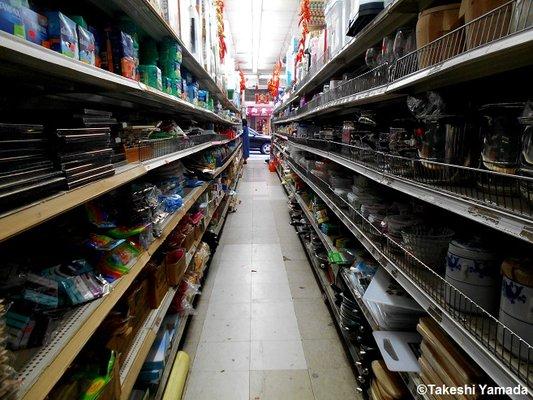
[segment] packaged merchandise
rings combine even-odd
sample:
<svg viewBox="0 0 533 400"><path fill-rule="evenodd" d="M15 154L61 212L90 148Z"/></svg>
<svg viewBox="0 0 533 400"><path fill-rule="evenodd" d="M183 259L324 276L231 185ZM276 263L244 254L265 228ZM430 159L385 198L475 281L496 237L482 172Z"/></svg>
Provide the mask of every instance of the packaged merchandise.
<svg viewBox="0 0 533 400"><path fill-rule="evenodd" d="M48 29L48 21L46 17L37 13L29 8L21 7L21 12L24 25L26 41L27 40L43 46L47 46L48 34L47 27Z"/></svg>
<svg viewBox="0 0 533 400"><path fill-rule="evenodd" d="M138 62L136 58L137 52L135 48L134 42L132 37L123 31L109 28L106 28L101 38L102 43L99 44L102 68L131 79L136 80L138 76L137 66Z"/></svg>
<svg viewBox="0 0 533 400"><path fill-rule="evenodd" d="M9 0L0 0L0 30L25 39L25 30L21 7L13 6Z"/></svg>
<svg viewBox="0 0 533 400"><path fill-rule="evenodd" d="M79 59L79 53L77 29L77 25L74 21L58 11L53 12L47 12L46 15L48 19L48 34L52 50L56 51L71 58Z"/></svg>
<svg viewBox="0 0 533 400"><path fill-rule="evenodd" d="M140 81L145 84L149 86L162 91L163 89L163 83L162 79L161 70L155 65L139 65Z"/></svg>
<svg viewBox="0 0 533 400"><path fill-rule="evenodd" d="M77 29L79 44L79 59L83 62L90 65L96 65L96 52L95 39L93 34L87 29L77 24Z"/></svg>

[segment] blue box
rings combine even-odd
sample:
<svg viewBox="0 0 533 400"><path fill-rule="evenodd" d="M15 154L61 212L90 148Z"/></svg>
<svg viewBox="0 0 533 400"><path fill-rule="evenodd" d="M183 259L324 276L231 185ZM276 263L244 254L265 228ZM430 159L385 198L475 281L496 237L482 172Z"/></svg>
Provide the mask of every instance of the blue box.
<svg viewBox="0 0 533 400"><path fill-rule="evenodd" d="M21 11L22 17L25 30L25 36L26 40L30 41L37 44L42 45L46 42L48 38L47 27L48 23L46 17L37 13L29 8L23 7L22 6Z"/></svg>
<svg viewBox="0 0 533 400"><path fill-rule="evenodd" d="M0 30L25 39L25 34L24 25L22 17L21 8L12 5L9 0L0 0Z"/></svg>
<svg viewBox="0 0 533 400"><path fill-rule="evenodd" d="M78 43L79 49L79 60L87 64L95 65L96 61L96 49L95 38L93 34L88 30L77 24Z"/></svg>
<svg viewBox="0 0 533 400"><path fill-rule="evenodd" d="M56 11L57 12L47 12L46 15L48 18L48 34L52 49L64 55L75 59L79 59L78 37L77 32L77 24L72 20L60 12Z"/></svg>

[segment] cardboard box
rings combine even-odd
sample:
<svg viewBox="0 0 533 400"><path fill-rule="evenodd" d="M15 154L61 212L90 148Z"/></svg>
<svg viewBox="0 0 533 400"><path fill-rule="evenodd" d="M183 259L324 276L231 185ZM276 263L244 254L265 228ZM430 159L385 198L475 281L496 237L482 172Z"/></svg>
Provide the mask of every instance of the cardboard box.
<svg viewBox="0 0 533 400"><path fill-rule="evenodd" d="M30 9L25 7L21 7L21 12L24 25L25 32L25 36L26 40L27 40L40 45L45 45L48 38L48 34L47 30L48 22L46 17L37 13Z"/></svg>
<svg viewBox="0 0 533 400"><path fill-rule="evenodd" d="M21 10L21 8L11 5L9 0L0 0L0 30L25 39L25 32Z"/></svg>
<svg viewBox="0 0 533 400"><path fill-rule="evenodd" d="M56 51L71 58L79 59L79 53L77 29L77 24L61 12L56 11L54 12L47 12L46 15L48 19L48 36L52 50Z"/></svg>
<svg viewBox="0 0 533 400"><path fill-rule="evenodd" d="M147 273L148 287L148 303L152 309L157 309L168 291L169 287L166 270L165 263L160 264L149 264Z"/></svg>
<svg viewBox="0 0 533 400"><path fill-rule="evenodd" d="M165 259L165 263L167 279L170 286L174 286L178 285L181 281L185 273L187 267L186 262L186 257L187 251L182 248L180 249L174 250L166 254Z"/></svg>

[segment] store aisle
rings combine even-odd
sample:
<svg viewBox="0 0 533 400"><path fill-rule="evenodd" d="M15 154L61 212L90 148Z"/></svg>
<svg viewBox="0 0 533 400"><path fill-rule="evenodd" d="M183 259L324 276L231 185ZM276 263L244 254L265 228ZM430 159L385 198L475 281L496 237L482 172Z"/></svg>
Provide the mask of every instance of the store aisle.
<svg viewBox="0 0 533 400"><path fill-rule="evenodd" d="M287 198L276 174L269 173L263 160L249 160L238 188L238 195L242 201L236 213L229 216L195 315L188 330L184 349L193 359L185 396L185 400L216 400L347 399L355 397L355 379L331 318L295 231L289 224Z"/></svg>

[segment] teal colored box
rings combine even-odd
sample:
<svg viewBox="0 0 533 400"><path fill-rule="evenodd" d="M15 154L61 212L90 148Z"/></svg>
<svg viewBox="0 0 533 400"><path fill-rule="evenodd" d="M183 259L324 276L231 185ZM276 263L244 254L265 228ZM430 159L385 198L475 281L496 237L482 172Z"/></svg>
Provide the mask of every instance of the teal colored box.
<svg viewBox="0 0 533 400"><path fill-rule="evenodd" d="M139 65L138 70L139 68L140 81L147 85L157 89L163 92L163 86L161 70L157 66L153 65Z"/></svg>
<svg viewBox="0 0 533 400"><path fill-rule="evenodd" d="M6 0L0 0L0 30L25 39L25 33L23 20L22 16L21 7L16 6L12 5L10 1Z"/></svg>
<svg viewBox="0 0 533 400"><path fill-rule="evenodd" d="M60 12L56 11L57 12L47 12L46 15L48 19L48 34L51 46L52 49L64 55L75 59L79 59L79 53L77 29L77 24L72 20Z"/></svg>
<svg viewBox="0 0 533 400"><path fill-rule="evenodd" d="M21 11L22 17L25 30L25 36L26 40L30 41L37 44L42 45L46 42L48 38L47 27L48 23L46 17L37 13L29 8L23 7L22 6Z"/></svg>

